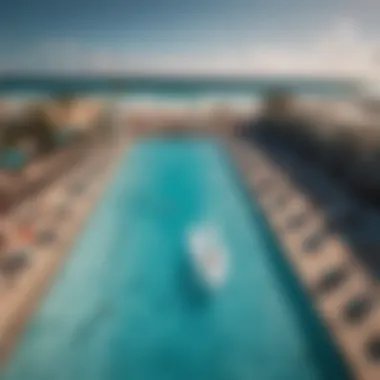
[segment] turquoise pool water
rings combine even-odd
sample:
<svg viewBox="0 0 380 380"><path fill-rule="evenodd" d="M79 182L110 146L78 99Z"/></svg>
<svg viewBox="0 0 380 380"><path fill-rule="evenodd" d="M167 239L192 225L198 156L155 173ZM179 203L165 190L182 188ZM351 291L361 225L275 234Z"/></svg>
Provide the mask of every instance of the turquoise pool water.
<svg viewBox="0 0 380 380"><path fill-rule="evenodd" d="M278 253L257 209L249 206L223 149L218 143L207 140L158 140L142 141L127 152L113 180L77 242L67 264L27 328L1 377L6 380L123 380L252 380L297 380L344 379L345 375L330 346L322 338L320 327L302 302L302 296L288 275L280 274L281 265L272 265ZM190 226L204 222L212 223L222 232L223 242L230 255L230 270L225 286L212 293L205 292L191 269L187 247L187 231Z"/></svg>

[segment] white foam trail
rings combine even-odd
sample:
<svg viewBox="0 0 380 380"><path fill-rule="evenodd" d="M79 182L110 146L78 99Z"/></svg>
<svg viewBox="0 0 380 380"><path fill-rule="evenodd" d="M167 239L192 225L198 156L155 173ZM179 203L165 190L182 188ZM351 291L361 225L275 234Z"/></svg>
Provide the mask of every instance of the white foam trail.
<svg viewBox="0 0 380 380"><path fill-rule="evenodd" d="M202 225L194 228L189 231L188 236L189 253L190 253L194 268L201 280L206 282L211 288L218 288L224 284L227 278L228 268L228 255L224 246L222 245L215 227L207 225Z"/></svg>

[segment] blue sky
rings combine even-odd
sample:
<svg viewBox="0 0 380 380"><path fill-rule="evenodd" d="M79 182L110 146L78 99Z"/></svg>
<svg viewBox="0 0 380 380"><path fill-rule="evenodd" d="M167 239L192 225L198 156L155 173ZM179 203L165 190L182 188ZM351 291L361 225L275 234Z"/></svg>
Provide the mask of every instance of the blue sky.
<svg viewBox="0 0 380 380"><path fill-rule="evenodd" d="M273 62L277 60L281 72L281 66L292 66L290 60L302 62L316 45L320 50L335 50L332 46L322 48L318 45L328 45L329 40L335 40L335 46L341 45L338 40L343 38L353 52L355 44L365 45L366 53L377 43L379 5L373 0L288 0L196 0L192 1L178 0L83 0L48 1L44 0L3 0L0 15L0 68L20 70L95 71L154 71L171 71L183 67L184 71L197 71L225 71L232 72L265 70L265 58L273 71L277 70Z"/></svg>

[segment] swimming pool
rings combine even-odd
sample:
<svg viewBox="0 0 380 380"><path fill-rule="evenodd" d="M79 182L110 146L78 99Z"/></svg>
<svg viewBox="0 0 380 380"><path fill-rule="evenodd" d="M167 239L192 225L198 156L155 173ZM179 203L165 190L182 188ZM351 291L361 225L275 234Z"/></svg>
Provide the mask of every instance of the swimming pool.
<svg viewBox="0 0 380 380"><path fill-rule="evenodd" d="M155 379L244 380L249 379L272 380L294 380L347 379L339 360L326 340L322 339L323 331L307 306L300 291L281 262L276 244L265 226L256 205L249 205L222 145L207 139L152 139L138 143L127 152L116 175L80 236L65 267L30 323L3 372L2 380L57 380L81 379L101 380L110 379L151 380ZM204 293L191 269L186 241L188 228L204 222L218 227L229 256L230 269L225 285L213 293Z"/></svg>

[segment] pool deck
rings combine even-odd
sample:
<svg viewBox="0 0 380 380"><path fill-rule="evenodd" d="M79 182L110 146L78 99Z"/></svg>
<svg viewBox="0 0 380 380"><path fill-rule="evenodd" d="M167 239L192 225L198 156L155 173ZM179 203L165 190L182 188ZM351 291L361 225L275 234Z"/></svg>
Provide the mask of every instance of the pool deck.
<svg viewBox="0 0 380 380"><path fill-rule="evenodd" d="M380 309L377 305L378 287L361 264L354 257L349 247L340 236L328 232L318 235L324 226L324 216L291 180L288 175L263 152L257 146L240 141L229 141L228 144L244 178L251 194L258 202L271 228L275 231L286 256L307 292L317 313L327 327L356 380L380 380ZM309 243L314 239L315 243Z"/></svg>
<svg viewBox="0 0 380 380"><path fill-rule="evenodd" d="M88 216L105 186L115 164L127 145L129 140L123 139L114 143L109 146L93 148L87 157L78 162L71 170L51 185L21 205L5 220L0 220L1 227L13 237L7 253L26 251L28 258L28 267L13 279L0 278L0 364L4 363L30 315L56 273L63 264L70 250L68 248L74 241L78 233ZM33 220L38 214L38 218L34 226L33 234L44 233L53 233L53 239L46 241L40 241L36 237L31 245L26 242L21 241L19 232L16 226L23 222ZM53 230L49 229L51 224L55 225L59 225Z"/></svg>

